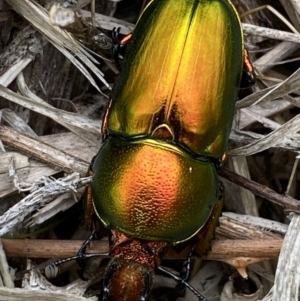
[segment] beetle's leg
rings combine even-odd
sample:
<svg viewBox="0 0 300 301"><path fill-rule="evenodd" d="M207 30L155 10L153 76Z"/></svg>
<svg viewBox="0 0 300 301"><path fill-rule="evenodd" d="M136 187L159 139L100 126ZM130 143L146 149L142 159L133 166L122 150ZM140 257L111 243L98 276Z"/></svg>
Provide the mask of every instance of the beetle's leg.
<svg viewBox="0 0 300 301"><path fill-rule="evenodd" d="M241 79L240 88L248 88L254 85L256 80L254 69L254 68L250 59L249 58L248 50L246 49L244 49L244 55L243 62L244 60L243 67L242 77Z"/></svg>
<svg viewBox="0 0 300 301"><path fill-rule="evenodd" d="M169 271L163 267L161 266L159 266L158 269L162 272L168 275L176 281L179 282L179 285L183 285L186 287L197 296L199 300L204 301L208 301L208 299L200 293L183 278L180 277ZM188 273L189 275L190 268L189 266L188 271L189 269Z"/></svg>
<svg viewBox="0 0 300 301"><path fill-rule="evenodd" d="M91 235L85 240L78 252L76 256L74 256L56 261L49 265L45 268L45 274L47 278L52 279L59 275L61 271L61 265L71 261L76 260L77 263L80 268L79 273L81 279L86 280L86 279L83 275L83 271L85 270L85 266L86 266L85 262L87 258L103 256L108 255L106 254L86 254L86 249L94 237L95 231L93 231Z"/></svg>
<svg viewBox="0 0 300 301"><path fill-rule="evenodd" d="M80 279L87 280L85 276L84 277L84 273L86 266L86 249L93 239L95 235L95 230L93 230L93 231L89 237L85 240L78 252L77 255L76 261L80 269L79 270Z"/></svg>
<svg viewBox="0 0 300 301"><path fill-rule="evenodd" d="M112 101L111 99L110 99L107 104L107 105L104 116L102 122L101 131L102 137L102 141L103 143L106 139L108 135L107 128L107 121L109 112L111 107ZM93 160L93 162L95 158L94 156Z"/></svg>
<svg viewBox="0 0 300 301"><path fill-rule="evenodd" d="M84 276L84 272L86 268L86 260L91 258L100 257L104 257L109 256L109 253L86 253L86 249L92 241L95 235L96 231L94 229L90 236L86 239L79 250L77 254L74 258L75 258L77 263L79 267L80 268L78 272L81 279L86 280L88 279Z"/></svg>
<svg viewBox="0 0 300 301"><path fill-rule="evenodd" d="M91 234L84 242L80 248L77 254L77 259L81 260L80 259L82 256L83 258L86 251L87 246L90 244L93 239L95 235L95 229Z"/></svg>
<svg viewBox="0 0 300 301"><path fill-rule="evenodd" d="M129 34L124 37L121 40L120 37L120 27L116 28L113 28L112 33L112 54L115 62L119 69L121 69L121 65L124 58L125 53L127 44L131 39L132 34Z"/></svg>
<svg viewBox="0 0 300 301"><path fill-rule="evenodd" d="M116 64L118 65L119 61L119 54L118 56L119 50L119 40L118 38L120 30L120 26L119 28L114 27L112 31L111 38L112 36L112 52L113 58Z"/></svg>
<svg viewBox="0 0 300 301"><path fill-rule="evenodd" d="M120 31L121 28L119 26L118 28L114 27L112 30L112 34L111 35L113 44L118 44L119 42L119 37L118 39Z"/></svg>
<svg viewBox="0 0 300 301"><path fill-rule="evenodd" d="M191 286L189 288L187 285L187 281L189 281L191 272L191 264L192 256L194 249L193 247L188 254L186 260L183 264L182 270L178 279L182 279L179 281L181 282L176 285L175 290L172 294L168 294L168 299L169 297L171 301L177 299L186 288L187 287L200 299L198 300L207 300L204 296Z"/></svg>
<svg viewBox="0 0 300 301"><path fill-rule="evenodd" d="M192 248L188 254L186 259L184 263L183 264L182 269L180 274L180 278L181 278L183 282L177 284L175 288L175 291L178 297L185 289L186 287L185 282L189 281L191 272L191 266L192 254L194 250L194 248Z"/></svg>
<svg viewBox="0 0 300 301"><path fill-rule="evenodd" d="M85 261L90 258L101 257L105 257L109 255L108 253L92 253L86 254L86 249L94 237L95 231L93 231L91 235L85 240L78 252L76 256L74 256L59 260L52 263L45 268L45 274L47 278L52 279L59 275L61 270L60 266L66 263L71 261L76 260L78 265L79 265L80 269L79 273L81 278L85 279L85 277L83 277L83 271L85 267Z"/></svg>
<svg viewBox="0 0 300 301"><path fill-rule="evenodd" d="M80 248L78 252L76 257L76 261L79 267L78 273L81 279L86 280L87 280L85 276L84 277L84 272L86 268L86 261L87 257L86 250L87 246L91 243L95 235L96 230L93 230L92 234L87 238Z"/></svg>
<svg viewBox="0 0 300 301"><path fill-rule="evenodd" d="M84 200L84 220L83 225L85 229L89 230L93 229L93 218L95 214L93 204L92 194L91 185L88 185L88 186L86 189ZM90 176L93 174L89 168L88 175Z"/></svg>
<svg viewBox="0 0 300 301"><path fill-rule="evenodd" d="M194 250L194 248L192 248L188 255L186 260L183 265L183 271L181 272L182 276L182 278L184 281L188 281L190 277L191 268L191 264L192 254Z"/></svg>
<svg viewBox="0 0 300 301"><path fill-rule="evenodd" d="M88 185L83 196L83 208L84 206L83 215L83 227L87 230L92 231L96 229L98 232L99 228L99 220L95 212L93 201L92 190L91 185ZM87 176L93 176L93 166L97 156L98 155L94 156L89 166L89 168L87 172Z"/></svg>

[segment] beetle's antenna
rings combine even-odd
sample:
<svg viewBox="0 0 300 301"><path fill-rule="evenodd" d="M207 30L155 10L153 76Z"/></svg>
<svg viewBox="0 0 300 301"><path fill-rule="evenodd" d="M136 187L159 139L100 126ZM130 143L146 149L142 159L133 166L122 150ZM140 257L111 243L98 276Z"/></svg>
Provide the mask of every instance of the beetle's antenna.
<svg viewBox="0 0 300 301"><path fill-rule="evenodd" d="M71 261L76 260L81 269L83 269L84 265L82 264L83 260L86 260L92 258L101 257L105 257L109 256L109 253L105 252L101 253L85 253L86 251L87 246L89 245L93 238L95 234L95 229L90 236L86 239L84 243L83 243L76 256L74 256L59 260L52 263L45 268L45 274L48 279L52 279L56 277L60 272L60 267L61 265Z"/></svg>
<svg viewBox="0 0 300 301"><path fill-rule="evenodd" d="M45 270L45 274L48 279L52 279L56 277L60 272L60 266L68 262L76 260L76 261L80 260L80 261L84 259L84 260L97 257L106 257L110 255L106 252L102 252L104 253L96 253L82 254L70 257L56 261L46 266Z"/></svg>

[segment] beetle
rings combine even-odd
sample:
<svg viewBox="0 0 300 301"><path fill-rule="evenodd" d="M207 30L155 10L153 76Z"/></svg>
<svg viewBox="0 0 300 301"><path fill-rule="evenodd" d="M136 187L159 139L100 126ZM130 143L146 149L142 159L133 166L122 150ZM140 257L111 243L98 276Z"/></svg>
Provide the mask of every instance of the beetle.
<svg viewBox="0 0 300 301"><path fill-rule="evenodd" d="M110 254L112 258L104 274L103 300L112 301L147 300L152 286L154 271L159 265L161 256L169 248L186 245L189 252L195 245L195 253L200 256L208 249L222 206L222 184L218 181L217 171L226 150L243 69L244 55L243 35L238 15L230 0L151 0L140 18L128 44L121 72L115 84L103 123L104 143L97 155L92 166L93 178L91 185L94 209L98 217L111 234Z"/></svg>

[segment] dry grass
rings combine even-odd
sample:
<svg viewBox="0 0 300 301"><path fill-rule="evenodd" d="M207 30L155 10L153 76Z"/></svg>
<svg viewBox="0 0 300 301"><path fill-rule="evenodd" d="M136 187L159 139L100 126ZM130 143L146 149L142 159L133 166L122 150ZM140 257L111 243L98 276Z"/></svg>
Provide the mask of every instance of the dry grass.
<svg viewBox="0 0 300 301"><path fill-rule="evenodd" d="M0 155L0 176L2 184L0 188L1 212L7 211L0 217L0 234L16 235L21 233L25 237L29 231L38 243L41 237L57 239L42 245L50 252L42 258L66 256L53 246L59 236L53 228L57 220L63 220L61 213L67 210L69 216L90 179L84 177L90 161L101 145L101 117L118 70L110 60L111 39L105 33L115 27L121 27L121 32L127 34L135 28L132 23L96 13L92 19L88 7L75 6L66 13L74 22L65 29L53 24L57 20L48 14L49 4L43 5L30 0L1 0L0 5L5 14L1 15L3 44L0 57L0 96L1 116L0 135L2 151ZM244 177L237 186L224 179L226 190L226 210L236 212L241 215L223 217L216 232L218 239L235 239L236 243L218 245L219 241L213 241L211 251L206 259L222 259L244 272L242 257L254 264L250 266L250 277L257 285L264 284L255 293L252 300L292 301L297 300L300 282L298 237L300 232L297 199L300 199L298 163L300 119L299 77L300 19L300 6L297 1L286 0L276 4L276 16L266 8L262 11L246 14L258 5L255 0L239 1L234 2L242 17L246 45L250 51L257 76L257 83L252 90L242 91L240 100L236 103L236 113L229 144L227 168ZM17 290L8 269L4 254L1 250L0 274L3 284L0 288L0 296L6 300L24 300L32 298L47 300L97 300L82 296L89 285L101 279L102 270L88 282L80 281L60 289L47 282L37 269L31 269L31 278L23 277L23 290ZM210 300L220 300L219 294L215 294L222 279L227 277L231 270L217 262L207 263L190 282ZM32 268L29 261L26 268L21 257L35 257L35 247L24 246L14 253L5 241L4 247L10 263L19 269ZM99 1L97 9L113 14L116 2L111 1ZM158 275L155 286L164 281L164 286L175 287L174 282ZM224 290L222 300L235 300L235 296L230 296L230 282ZM33 278L38 280L38 287L46 287L46 291L31 291ZM126 2L122 10L118 12L118 16L127 17ZM255 196L249 179L259 184ZM247 238L248 250L237 243ZM194 295L188 295L177 300L196 300ZM130 9L136 18L140 7ZM15 276L20 280L24 274L18 270ZM280 194L285 194L289 196L282 203ZM104 31L94 30L92 22ZM258 264L263 258L274 258ZM45 264L39 261L41 271ZM281 248L278 265L276 259ZM71 256L75 251L69 246ZM15 12L8 10L10 4ZM108 244L103 240L104 249ZM14 29L17 33L10 37ZM209 277L216 280L205 281ZM80 12L80 18L75 13Z"/></svg>

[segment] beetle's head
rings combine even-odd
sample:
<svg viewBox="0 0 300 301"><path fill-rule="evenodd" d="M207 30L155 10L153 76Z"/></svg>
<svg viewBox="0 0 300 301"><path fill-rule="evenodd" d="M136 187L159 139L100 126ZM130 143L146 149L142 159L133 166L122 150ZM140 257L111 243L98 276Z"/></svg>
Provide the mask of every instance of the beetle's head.
<svg viewBox="0 0 300 301"><path fill-rule="evenodd" d="M104 275L103 294L103 301L146 301L149 297L153 282L154 274L153 269L145 265L142 265L136 262L132 261L128 261L123 259L117 258L113 258L109 263L107 267Z"/></svg>

